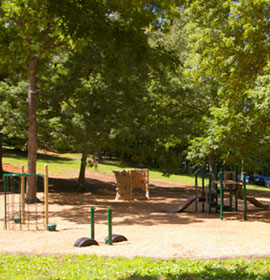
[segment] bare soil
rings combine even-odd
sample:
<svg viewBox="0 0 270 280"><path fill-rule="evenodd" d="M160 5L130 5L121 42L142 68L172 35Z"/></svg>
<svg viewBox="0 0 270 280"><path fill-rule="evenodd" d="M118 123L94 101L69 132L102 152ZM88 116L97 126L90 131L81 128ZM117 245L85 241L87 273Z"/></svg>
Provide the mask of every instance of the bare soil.
<svg viewBox="0 0 270 280"><path fill-rule="evenodd" d="M57 224L57 230L53 232L42 230L35 230L35 221L30 223L30 231L26 228L20 229L20 225L13 224L9 230L4 230L4 196L1 187L0 192L0 252L31 254L64 254L68 253L77 254L93 254L113 257L118 256L130 257L143 256L158 258L203 258L207 259L241 257L249 258L270 256L270 233L269 229L270 211L258 209L254 205L248 204L248 221L243 220L242 204L240 200L240 211L225 213L223 222L219 218L219 214L194 213L194 205L189 206L183 213L167 213L166 211L182 204L190 196L194 194L194 189L190 186L177 183L150 179L150 200L145 200L142 191L135 189L134 201L114 201L116 182L113 174L103 174L91 171L87 175L87 186L85 192L78 192L76 186L77 172L73 171L65 178L60 178L51 173L49 181L50 188L49 203L49 209L50 215L49 222ZM81 237L90 237L90 216L89 212L92 205L96 208L95 238L99 245L81 248L73 246L74 242ZM124 235L129 241L119 243L115 243L111 246L104 244L104 238L108 235L107 218L107 208L112 208L113 218L113 233ZM4 165L5 172L19 172L19 167ZM270 204L270 197L256 197L262 202Z"/></svg>

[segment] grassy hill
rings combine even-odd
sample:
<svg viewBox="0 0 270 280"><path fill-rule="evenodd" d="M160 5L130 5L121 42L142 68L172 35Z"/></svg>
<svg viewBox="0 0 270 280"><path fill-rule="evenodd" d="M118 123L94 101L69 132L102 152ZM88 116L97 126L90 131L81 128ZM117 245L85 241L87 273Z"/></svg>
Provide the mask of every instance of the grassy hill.
<svg viewBox="0 0 270 280"><path fill-rule="evenodd" d="M37 172L42 173L44 169L44 165L48 164L50 174L56 174L64 177L72 171L77 170L79 174L79 172L81 155L74 153L59 154L48 152L39 151L37 158ZM103 162L98 164L98 168L97 171L93 165L94 164L90 164L91 158L89 158L89 163L86 169L87 172L94 172L98 171L104 174L112 174L113 170L118 169L143 168L140 166L126 163L121 163L118 159L113 159L105 158ZM149 168L149 173L150 179L155 179L176 182L188 185L194 185L195 179L193 174L191 175L186 174L178 175L173 174L169 176L164 176L163 172L160 170ZM18 166L23 165L27 166L27 153L21 151L9 149L5 148L3 152L3 163L10 163L11 165ZM248 185L247 188L250 194L265 195L270 195L270 189L254 185ZM199 185L201 185L201 181L199 178Z"/></svg>

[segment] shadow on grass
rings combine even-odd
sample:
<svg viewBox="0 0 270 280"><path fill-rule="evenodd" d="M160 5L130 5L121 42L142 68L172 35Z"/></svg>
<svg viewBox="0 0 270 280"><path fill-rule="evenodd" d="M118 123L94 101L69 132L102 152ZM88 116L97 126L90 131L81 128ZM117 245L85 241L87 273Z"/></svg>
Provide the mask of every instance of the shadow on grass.
<svg viewBox="0 0 270 280"><path fill-rule="evenodd" d="M247 190L250 195L265 196L269 196L270 194L270 189L265 187L261 187L253 185L247 185Z"/></svg>
<svg viewBox="0 0 270 280"><path fill-rule="evenodd" d="M149 171L153 172L157 172L162 173L162 177L168 179L172 176L175 175L175 176L179 175L183 175L187 177L194 178L194 175L192 174L187 173L179 174L174 173L172 174L168 173L157 168L147 166L141 165L143 164L127 163L122 163L116 160L105 160L99 163L102 165L107 166L111 166L115 168L116 169L149 169ZM200 174L197 178L201 178Z"/></svg>
<svg viewBox="0 0 270 280"><path fill-rule="evenodd" d="M162 273L159 275L143 275L139 273L134 273L130 276L125 278L121 278L121 280L150 280L167 279L174 280L179 279L184 280L207 279L211 280L222 279L261 279L270 279L270 273L268 272L263 274L251 272L249 272L249 267L247 266L239 267L234 270L221 267L220 268L216 268L210 265L196 273L181 272L181 267L179 266L179 273Z"/></svg>
<svg viewBox="0 0 270 280"><path fill-rule="evenodd" d="M55 155L51 155L39 153L37 155L37 159L45 161L49 163L56 162L66 162L73 161L73 158L61 157ZM22 151L17 149L13 150L4 148L3 151L4 156L8 158L19 159L26 159L27 157L27 151Z"/></svg>
<svg viewBox="0 0 270 280"><path fill-rule="evenodd" d="M112 166L120 169L125 168L131 168L129 169L135 168L133 169L140 168L148 168L143 166L136 164L138 165L131 163L122 163L118 161L113 161L109 160L107 161L108 160L100 162L100 164L110 166Z"/></svg>

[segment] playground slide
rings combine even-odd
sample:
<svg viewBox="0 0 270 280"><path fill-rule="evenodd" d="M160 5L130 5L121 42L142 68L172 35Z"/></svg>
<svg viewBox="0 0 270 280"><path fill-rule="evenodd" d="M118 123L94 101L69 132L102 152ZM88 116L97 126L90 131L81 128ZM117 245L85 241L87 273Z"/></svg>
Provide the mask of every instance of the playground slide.
<svg viewBox="0 0 270 280"><path fill-rule="evenodd" d="M246 196L246 200L250 202L252 204L259 208L268 209L269 207L269 205L265 204L262 203L253 197L251 196ZM243 193L241 192L238 193L238 198L243 200Z"/></svg>
<svg viewBox="0 0 270 280"><path fill-rule="evenodd" d="M190 197L189 197L184 204L180 206L177 208L168 210L167 212L170 213L175 213L184 211L185 209L195 201L195 195L194 195Z"/></svg>
<svg viewBox="0 0 270 280"><path fill-rule="evenodd" d="M183 211L195 201L195 195L189 197L184 204L181 205L177 208L167 210L168 213L176 213L181 212ZM269 205L265 204L262 203L253 197L251 196L247 196L246 199L252 204L259 208L265 209L269 209L270 207ZM243 193L241 192L238 193L238 198L243 200Z"/></svg>

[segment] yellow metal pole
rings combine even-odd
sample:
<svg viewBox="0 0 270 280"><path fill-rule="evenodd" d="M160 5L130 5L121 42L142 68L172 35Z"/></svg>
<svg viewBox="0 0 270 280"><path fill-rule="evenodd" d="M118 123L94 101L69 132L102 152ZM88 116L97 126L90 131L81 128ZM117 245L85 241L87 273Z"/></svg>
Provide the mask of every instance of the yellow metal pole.
<svg viewBox="0 0 270 280"><path fill-rule="evenodd" d="M21 196L20 210L21 214L21 223L25 224L25 177L23 176L21 176L21 192L20 190ZM21 173L24 173L24 165L21 165Z"/></svg>
<svg viewBox="0 0 270 280"><path fill-rule="evenodd" d="M48 207L48 165L45 165L44 168L44 186L45 202L45 227L47 230L47 225L49 224L49 220Z"/></svg>

